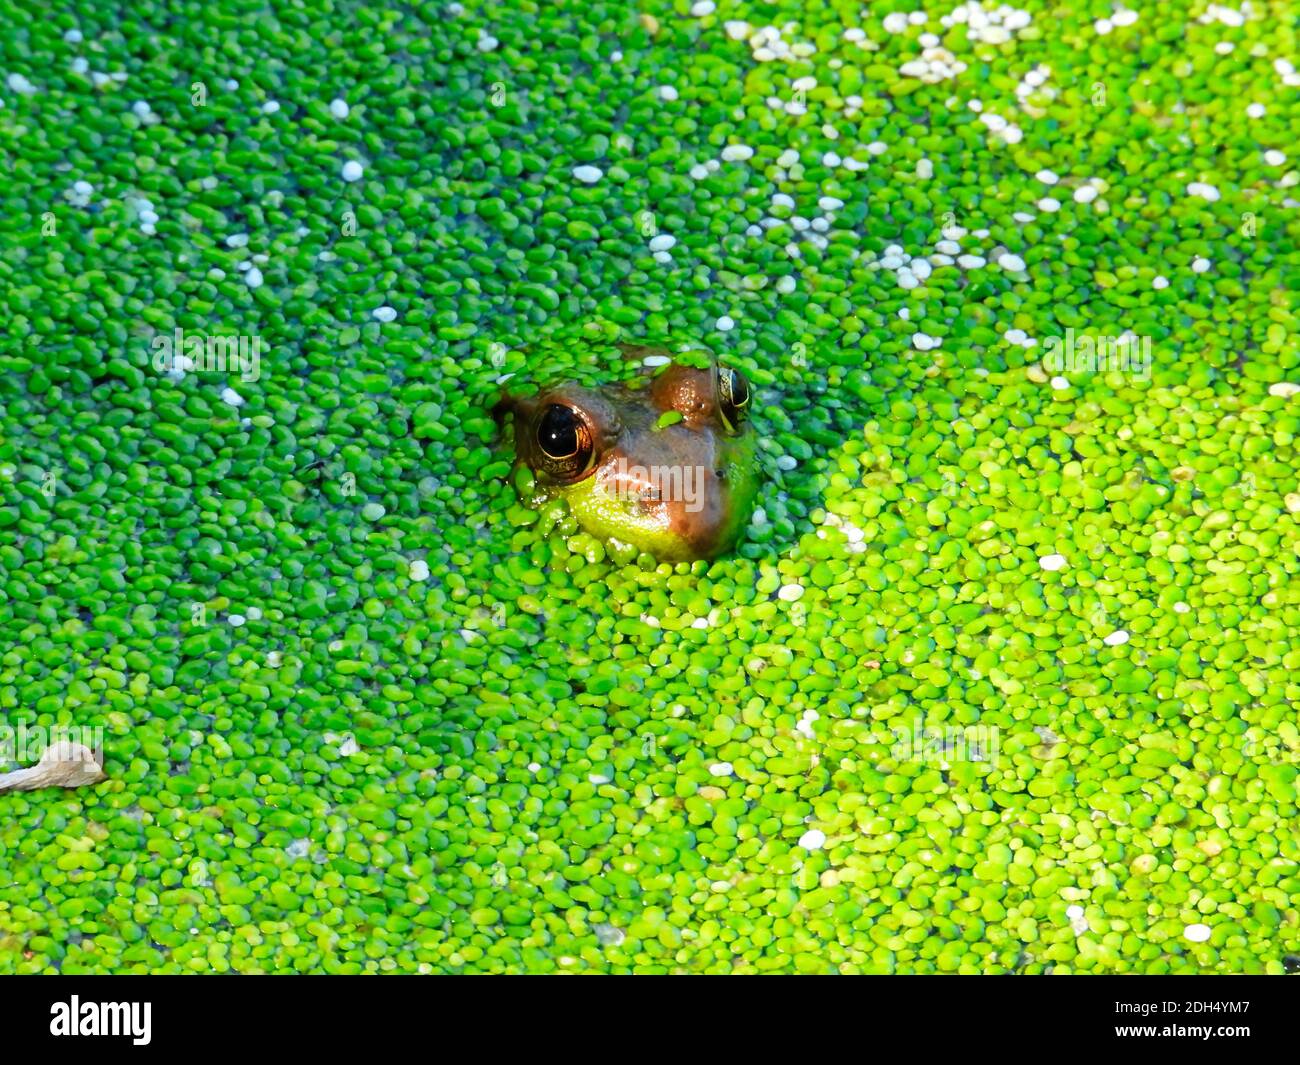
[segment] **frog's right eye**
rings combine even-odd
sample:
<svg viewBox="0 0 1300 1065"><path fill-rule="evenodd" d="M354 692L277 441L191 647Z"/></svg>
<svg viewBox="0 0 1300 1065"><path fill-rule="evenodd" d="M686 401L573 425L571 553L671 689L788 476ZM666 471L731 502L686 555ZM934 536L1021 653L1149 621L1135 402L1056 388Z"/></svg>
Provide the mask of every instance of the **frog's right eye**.
<svg viewBox="0 0 1300 1065"><path fill-rule="evenodd" d="M727 429L734 433L739 429L747 414L751 399L751 392L747 381L743 375L737 371L721 366L718 371L718 408Z"/></svg>
<svg viewBox="0 0 1300 1065"><path fill-rule="evenodd" d="M558 480L576 480L589 470L593 454L593 435L587 421L576 408L552 402L544 410L536 426L536 442L540 453L541 463L546 472Z"/></svg>

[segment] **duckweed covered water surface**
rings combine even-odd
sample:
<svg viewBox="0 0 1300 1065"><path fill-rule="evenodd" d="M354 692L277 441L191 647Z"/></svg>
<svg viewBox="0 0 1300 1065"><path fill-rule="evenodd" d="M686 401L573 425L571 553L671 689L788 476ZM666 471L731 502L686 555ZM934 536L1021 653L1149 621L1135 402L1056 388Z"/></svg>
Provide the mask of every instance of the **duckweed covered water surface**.
<svg viewBox="0 0 1300 1065"><path fill-rule="evenodd" d="M0 797L0 971L603 972L1284 972L1300 951L1297 815L1298 419L1295 9L1291 3L1015 6L757 3L311 5L143 2L0 8L4 340L0 350L0 704L8 727L103 729L105 783ZM614 344L657 340L712 350L753 382L765 475L755 522L738 551L711 564L656 565L581 535L561 505L532 509L489 411L505 374L613 381L635 372ZM175 330L260 344L258 373L158 363Z"/></svg>

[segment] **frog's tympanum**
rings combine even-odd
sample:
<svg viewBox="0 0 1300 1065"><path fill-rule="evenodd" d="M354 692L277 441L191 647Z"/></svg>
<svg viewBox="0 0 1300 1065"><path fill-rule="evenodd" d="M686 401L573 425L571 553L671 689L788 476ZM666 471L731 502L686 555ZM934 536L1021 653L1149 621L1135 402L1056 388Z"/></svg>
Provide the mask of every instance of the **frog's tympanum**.
<svg viewBox="0 0 1300 1065"><path fill-rule="evenodd" d="M730 549L750 520L757 492L756 434L747 420L752 398L748 382L738 371L716 365L703 369L674 362L630 384L593 390L568 381L529 397L504 396L497 411L513 413L517 457L530 468L543 492L564 497L580 525L593 536L627 543L665 562L712 558Z"/></svg>

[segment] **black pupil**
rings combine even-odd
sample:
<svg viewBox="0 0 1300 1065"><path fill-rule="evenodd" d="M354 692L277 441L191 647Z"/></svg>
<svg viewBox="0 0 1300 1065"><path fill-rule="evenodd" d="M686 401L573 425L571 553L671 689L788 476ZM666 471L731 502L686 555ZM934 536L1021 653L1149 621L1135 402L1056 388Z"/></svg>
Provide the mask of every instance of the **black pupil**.
<svg viewBox="0 0 1300 1065"><path fill-rule="evenodd" d="M551 404L545 412L538 427L538 442L544 452L551 457L562 458L575 454L578 447L578 417L572 409L561 405Z"/></svg>
<svg viewBox="0 0 1300 1065"><path fill-rule="evenodd" d="M746 381L739 373L731 372L731 395L733 406L739 408L744 406L748 402L749 396L748 386Z"/></svg>

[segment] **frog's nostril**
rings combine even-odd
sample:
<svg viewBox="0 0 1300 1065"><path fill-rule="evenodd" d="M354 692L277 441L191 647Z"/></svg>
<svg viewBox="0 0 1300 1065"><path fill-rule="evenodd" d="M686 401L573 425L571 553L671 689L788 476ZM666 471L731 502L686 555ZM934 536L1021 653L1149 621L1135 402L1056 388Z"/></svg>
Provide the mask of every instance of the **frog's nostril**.
<svg viewBox="0 0 1300 1065"><path fill-rule="evenodd" d="M719 481L726 481L726 473L725 469L718 469L714 471L715 478Z"/></svg>

